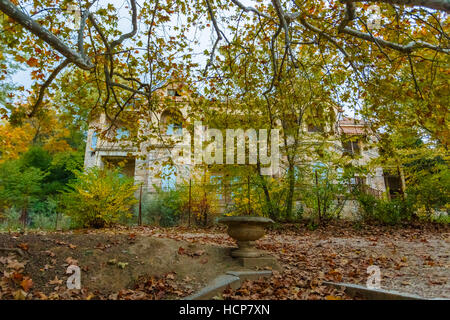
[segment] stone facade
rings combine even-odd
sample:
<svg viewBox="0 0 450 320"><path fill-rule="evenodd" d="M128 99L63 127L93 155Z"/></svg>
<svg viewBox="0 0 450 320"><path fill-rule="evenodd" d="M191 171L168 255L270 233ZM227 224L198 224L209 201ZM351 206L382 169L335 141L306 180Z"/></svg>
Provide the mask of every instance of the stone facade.
<svg viewBox="0 0 450 320"><path fill-rule="evenodd" d="M123 168L122 172L127 175L132 176L137 184L142 184L144 192L151 193L155 192L154 186L165 187L170 187L185 180L193 170L190 164L175 166L177 172L176 176L171 172L163 172L167 169L163 164L173 153L173 149L163 144L159 138L152 138L138 148L132 146L132 144L126 141L113 142L100 139L96 133L105 130L111 125L103 114L90 124L87 139L84 168L96 167L102 167L107 163L115 164L122 162ZM335 124L334 128L326 128L334 131L334 141L332 138L333 152L339 154L348 153L359 153L360 157L351 161L360 164L366 164L369 160L378 157L378 150L374 148L367 149L363 139L356 140L348 145L343 145L341 136L365 137L366 142L374 139L365 123L346 118ZM371 193L379 197L386 191L382 168L376 168L373 173L365 176L362 181ZM170 123L161 130L162 137L182 142L183 137L176 132L182 128L183 124ZM189 105L185 97L172 97L177 104L177 110L180 114L182 119L187 119L189 111ZM164 122L164 111L158 115L152 115L148 122L144 119L140 120L140 129L145 128L150 123ZM349 201L342 212L343 216L353 217L358 210L356 201ZM305 125L301 130L307 133L311 131L310 140L314 141L315 128L309 128ZM224 194L221 201L225 203L230 201L229 194ZM146 130L142 129L142 134L146 134ZM187 143L185 147L190 147Z"/></svg>

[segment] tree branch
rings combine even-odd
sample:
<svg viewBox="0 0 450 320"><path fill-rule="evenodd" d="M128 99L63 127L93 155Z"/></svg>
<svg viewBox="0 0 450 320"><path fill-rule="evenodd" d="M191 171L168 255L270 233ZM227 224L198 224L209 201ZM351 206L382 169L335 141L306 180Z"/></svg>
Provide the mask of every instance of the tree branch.
<svg viewBox="0 0 450 320"><path fill-rule="evenodd" d="M417 7L418 6L445 12L450 13L450 0L343 0L342 2L348 3L353 2L360 2L381 3L385 3L395 5L401 5L412 6Z"/></svg>
<svg viewBox="0 0 450 320"><path fill-rule="evenodd" d="M416 49L422 48L426 48L445 53L450 54L450 48L443 48L439 46L433 45L429 43L418 40L416 41L414 40L405 45L403 45L378 38L376 38L369 34L352 29L348 27L342 28L342 33L348 34L371 42L375 42L382 47L386 47L405 53L409 53Z"/></svg>
<svg viewBox="0 0 450 320"><path fill-rule="evenodd" d="M64 60L64 61L55 68L48 78L41 87L39 93L38 98L34 105L33 105L31 113L29 113L28 117L33 117L36 112L37 111L39 106L42 101L45 94L45 91L51 83L54 80L61 70L62 70L71 62L67 59Z"/></svg>
<svg viewBox="0 0 450 320"><path fill-rule="evenodd" d="M134 0L130 0L131 4L132 12L132 29L133 30L128 33L122 35L116 40L115 40L111 43L111 47L112 49L123 42L125 40L133 37L137 32L137 12L136 1Z"/></svg>
<svg viewBox="0 0 450 320"><path fill-rule="evenodd" d="M52 33L25 14L20 10L11 2L8 0L0 0L0 10L15 21L47 43L54 49L66 57L71 62L75 64L82 69L87 70L91 69L95 66L88 59L83 57L80 53L76 52L67 46L58 38Z"/></svg>

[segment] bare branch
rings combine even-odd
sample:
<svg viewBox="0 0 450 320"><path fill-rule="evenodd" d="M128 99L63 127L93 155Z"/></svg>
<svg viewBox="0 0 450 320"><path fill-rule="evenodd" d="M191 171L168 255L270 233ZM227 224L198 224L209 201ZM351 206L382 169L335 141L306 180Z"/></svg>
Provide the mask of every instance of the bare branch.
<svg viewBox="0 0 450 320"><path fill-rule="evenodd" d="M357 30L352 29L347 26L351 21L355 19L355 9L354 4L350 1L344 1L346 4L346 12L344 18L338 27L338 32L348 34L367 41L374 42L379 48L382 53L387 56L381 49L381 47L386 47L405 53L411 53L413 50L421 48L426 48L445 53L450 53L449 48L444 48L422 41L412 41L405 45L399 44L374 37L370 32L368 33L361 32Z"/></svg>
<svg viewBox="0 0 450 320"><path fill-rule="evenodd" d="M231 0L231 2L238 6L241 9L246 12L252 12L258 15L259 16L272 20L273 20L273 18L259 11L255 8L251 7L247 7L244 5L238 0Z"/></svg>
<svg viewBox="0 0 450 320"><path fill-rule="evenodd" d="M66 57L71 62L75 64L82 69L87 70L92 69L94 66L89 60L84 58L80 53L76 52L67 46L58 38L52 33L31 18L20 10L9 0L0 0L0 10L15 21L47 43L54 49Z"/></svg>
<svg viewBox="0 0 450 320"><path fill-rule="evenodd" d="M78 51L80 54L82 58L86 60L88 58L85 56L84 47L84 30L86 25L86 21L88 17L90 7L97 1L95 0L93 2L88 5L83 14L81 18L80 25L78 32L78 42L77 40L78 47Z"/></svg>
<svg viewBox="0 0 450 320"><path fill-rule="evenodd" d="M287 16L283 9L279 0L272 0L272 3L275 8L275 9L280 20L280 23L285 33L285 50L288 52L292 62L293 63L295 68L299 68L298 67L295 56L292 51L290 40L289 23L286 18ZM289 21L291 21L292 17L289 17Z"/></svg>
<svg viewBox="0 0 450 320"><path fill-rule="evenodd" d="M445 12L450 13L450 0L344 0L341 2L362 2L381 3L385 3L395 5L403 5L417 7L423 7L436 10Z"/></svg>
<svg viewBox="0 0 450 320"><path fill-rule="evenodd" d="M131 4L132 12L132 29L133 30L128 33L122 35L116 40L115 40L111 43L111 47L112 49L123 42L125 40L133 37L137 32L137 12L136 1L134 0L130 0Z"/></svg>
<svg viewBox="0 0 450 320"><path fill-rule="evenodd" d="M67 58L64 61L55 68L48 78L41 87L40 90L37 101L35 103L32 108L32 110L28 117L33 117L36 112L37 111L39 106L42 101L45 94L45 91L51 83L54 80L61 70L65 68L70 62Z"/></svg>
<svg viewBox="0 0 450 320"><path fill-rule="evenodd" d="M336 47L338 48L338 49L344 56L349 62L351 66L358 75L358 70L354 64L350 55L333 37L324 31L314 26L309 23L302 17L300 19L301 24L307 28L308 29L324 37Z"/></svg>
<svg viewBox="0 0 450 320"><path fill-rule="evenodd" d="M426 48L437 51L449 54L450 52L450 48L444 48L425 42L419 40L415 41L414 40L405 45L403 45L378 38L376 38L369 34L352 29L348 27L342 29L342 33L348 34L371 42L375 42L382 47L386 47L405 53L409 53L416 49L422 48Z"/></svg>

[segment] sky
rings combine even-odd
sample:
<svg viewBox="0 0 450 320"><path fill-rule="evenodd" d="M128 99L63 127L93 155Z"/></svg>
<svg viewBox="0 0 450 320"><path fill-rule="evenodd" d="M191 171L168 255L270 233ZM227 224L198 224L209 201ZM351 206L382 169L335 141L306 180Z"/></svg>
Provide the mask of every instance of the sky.
<svg viewBox="0 0 450 320"><path fill-rule="evenodd" d="M198 62L200 66L205 66L207 57L201 53L206 49L212 47L212 39L210 30L199 31L194 36L194 32L191 32L190 36L194 37L195 36L200 39L200 44L196 51L197 55L194 55L194 62ZM125 8L126 2L122 0L100 0L101 7L106 7L109 3L114 4L115 8L120 8L119 13L120 18L119 21L119 29L123 32L128 32L131 28L130 17L127 9ZM32 70L25 65L22 65L22 70L18 70L11 78L13 82L20 86L24 86L25 89L29 89L33 83L30 72ZM138 4L143 2L145 0L137 0ZM174 25L177 22L173 21ZM69 23L73 25L71 21Z"/></svg>
<svg viewBox="0 0 450 320"><path fill-rule="evenodd" d="M195 35L200 41L200 45L197 46L193 55L194 62L198 63L201 69L203 69L206 63L208 57L203 54L203 50L211 48L215 39L215 35L211 29L206 29L201 31L197 30L193 30L188 36L193 38ZM127 32L131 29L130 17L128 11L129 9L125 8L126 2L122 0L100 0L101 7L106 7L110 2L117 8L119 8L119 29L123 32ZM26 65L22 65L22 70L18 70L11 78L13 82L20 86L22 86L26 89L30 89L33 82L31 78L30 70ZM343 107L347 116L354 116L355 113L351 105ZM251 0L243 0L242 3L249 6L253 3ZM139 4L146 0L137 0L138 4L138 11L139 9ZM17 100L24 97L17 96ZM174 26L178 21L173 21ZM92 9L97 10L94 6ZM226 32L226 29L222 29Z"/></svg>

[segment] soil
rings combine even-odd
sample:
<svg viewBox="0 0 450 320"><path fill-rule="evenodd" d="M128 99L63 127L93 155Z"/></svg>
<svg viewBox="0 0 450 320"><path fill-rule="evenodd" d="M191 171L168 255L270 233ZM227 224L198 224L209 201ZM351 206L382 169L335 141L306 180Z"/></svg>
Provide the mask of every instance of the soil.
<svg viewBox="0 0 450 320"><path fill-rule="evenodd" d="M0 250L0 299L24 298L17 290L26 291L25 298L48 299L179 299L197 291L217 276L231 270L245 270L228 255L235 243L225 232L224 228L203 229L141 227L57 232L0 233L0 248L21 249L23 257L16 252ZM257 242L257 246L277 257L283 270L267 281L246 282L239 291L228 290L222 297L232 299L305 299L348 298L340 292L331 292L320 285L320 281L346 282L366 285L368 265L377 265L381 271L381 287L385 289L414 294L429 298L450 298L450 284L448 280L450 267L450 228L446 226L427 225L402 227L364 226L356 229L351 225L327 225L313 231L302 225L284 225L280 228L269 230L267 235ZM66 269L69 264L77 264L82 270L82 291L75 295L64 293L67 278ZM25 264L19 275L10 273L16 260ZM27 277L32 278L32 288L22 282Z"/></svg>
<svg viewBox="0 0 450 320"><path fill-rule="evenodd" d="M66 271L69 264L76 264L82 269L82 287L89 292L101 292L101 297L107 297L118 292L123 289L134 289L137 283L144 277L167 278L175 282L179 293L175 296L169 294L166 298L175 298L185 296L196 291L217 276L231 270L245 270L229 256L230 248L212 244L206 245L195 244L180 240L164 239L127 231L123 234L114 232L92 232L44 233L10 234L0 233L0 247L7 248L26 248L24 257L17 256L17 260L26 263L23 274L32 277L33 287L46 295L66 285L67 276ZM12 255L10 251L0 251L0 256ZM5 271L5 266L0 263L0 272ZM60 284L55 279L64 280Z"/></svg>

